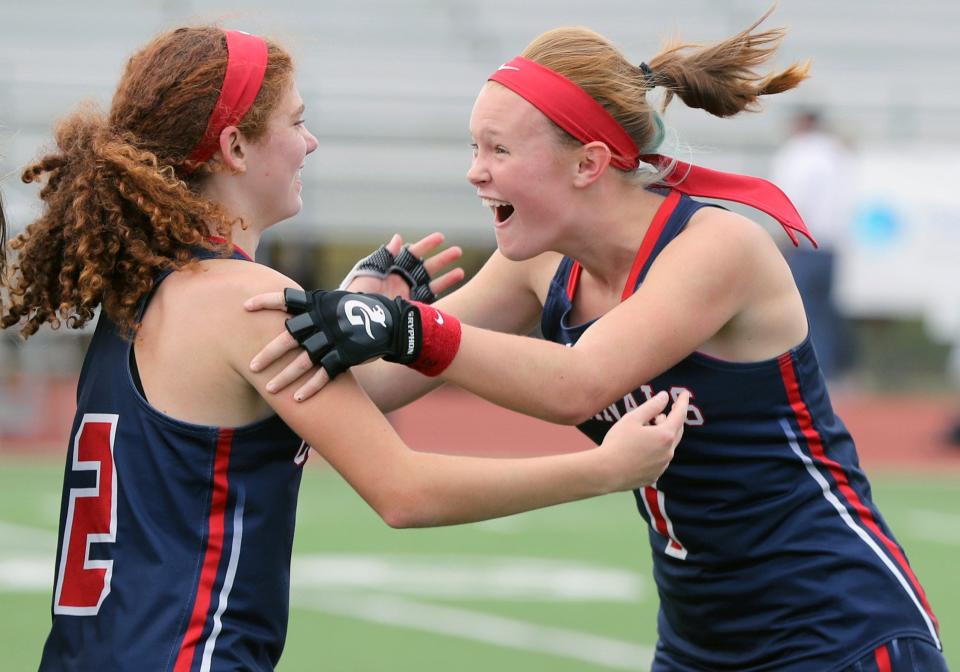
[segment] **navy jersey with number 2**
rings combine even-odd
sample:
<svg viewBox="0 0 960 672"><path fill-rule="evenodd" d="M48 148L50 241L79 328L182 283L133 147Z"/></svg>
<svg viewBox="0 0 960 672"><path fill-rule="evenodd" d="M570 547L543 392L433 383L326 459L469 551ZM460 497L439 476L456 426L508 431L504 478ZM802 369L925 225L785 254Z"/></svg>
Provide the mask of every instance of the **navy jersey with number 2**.
<svg viewBox="0 0 960 672"><path fill-rule="evenodd" d="M675 398L685 389L692 395L684 434L670 466L653 486L635 491L639 512L648 523L660 601L659 638L653 670L713 672L830 672L842 670L886 642L899 638L919 638L940 647L935 617L903 551L871 500L870 486L860 467L852 438L834 412L809 339L772 360L743 363L725 361L695 352L579 426L597 444L622 415L663 389ZM626 297L638 288L655 257L682 229L702 204L674 191L667 195L641 245L624 293ZM591 324L571 325L568 320L580 272L579 263L565 257L553 278L543 312L542 331L547 340L573 345Z"/></svg>
<svg viewBox="0 0 960 672"><path fill-rule="evenodd" d="M172 670L178 672L264 671L274 669L283 647L288 614L290 561L297 496L306 451L300 439L276 416L239 428L202 426L176 420L153 408L138 390L130 363L132 343L121 338L106 314L101 315L78 381L78 405L66 461L52 609L52 623L40 667L42 671Z"/></svg>

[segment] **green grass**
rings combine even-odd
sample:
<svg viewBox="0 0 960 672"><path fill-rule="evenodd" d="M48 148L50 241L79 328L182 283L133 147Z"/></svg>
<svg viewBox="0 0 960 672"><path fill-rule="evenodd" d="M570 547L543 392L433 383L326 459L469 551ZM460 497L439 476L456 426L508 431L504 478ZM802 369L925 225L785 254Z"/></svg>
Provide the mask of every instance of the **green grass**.
<svg viewBox="0 0 960 672"><path fill-rule="evenodd" d="M330 561L346 554L365 562L383 558L387 571L399 572L401 586L387 581L361 586L362 580L345 573L344 584L295 584L287 644L280 672L327 669L367 672L428 669L588 672L619 668L540 651L566 641L575 650L582 634L626 644L626 656L655 642L656 593L650 577L650 552L630 494L617 495L482 524L431 530L394 531L386 527L340 479L325 469L307 468L302 489L295 558ZM960 584L956 577L960 543L960 481L948 473L940 476L882 475L874 478L875 499L909 555L940 621L949 662L960 669ZM49 558L50 567L41 570L52 576L53 551L48 542L56 530L62 465L51 461L4 459L0 464L0 562L28 554ZM49 585L13 589L0 579L0 642L5 670L35 670L49 623ZM529 582L549 592L555 564L563 571L606 571L615 588L621 580L636 593L630 601L600 597L561 600L523 593ZM485 625L477 630L524 640L508 647L462 636L478 620ZM48 535L10 535L11 525L48 531ZM449 626L455 631L447 635L435 631ZM567 584L568 574L561 574L559 584Z"/></svg>

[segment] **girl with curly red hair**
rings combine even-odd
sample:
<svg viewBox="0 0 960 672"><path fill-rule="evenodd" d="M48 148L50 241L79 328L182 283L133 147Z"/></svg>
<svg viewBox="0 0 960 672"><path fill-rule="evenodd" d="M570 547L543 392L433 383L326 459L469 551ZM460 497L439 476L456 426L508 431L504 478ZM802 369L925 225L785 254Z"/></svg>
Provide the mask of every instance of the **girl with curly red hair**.
<svg viewBox="0 0 960 672"><path fill-rule="evenodd" d="M45 323L79 328L101 313L82 369L64 479L50 632L40 670L271 670L280 658L286 628L294 519L301 469L312 445L392 527L454 524L494 517L651 483L666 466L682 431L685 399L664 417L665 394L645 405L594 451L525 460L496 460L421 453L409 450L349 375L305 405L266 393L266 383L279 369L252 373L246 363L284 322L280 313L249 315L241 306L247 296L288 286L290 279L250 259L264 230L301 210L301 169L318 142L306 128L290 56L278 44L249 34L212 27L181 28L159 36L130 59L107 115L84 109L62 120L56 131L56 149L23 170L25 182L42 181L43 214L9 245L13 252L0 324L29 336Z"/></svg>

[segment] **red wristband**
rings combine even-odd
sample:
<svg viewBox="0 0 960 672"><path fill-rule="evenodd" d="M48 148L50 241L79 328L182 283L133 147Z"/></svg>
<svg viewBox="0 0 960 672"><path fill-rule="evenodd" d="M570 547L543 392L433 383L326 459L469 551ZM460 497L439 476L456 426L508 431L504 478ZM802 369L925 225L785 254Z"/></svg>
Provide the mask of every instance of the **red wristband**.
<svg viewBox="0 0 960 672"><path fill-rule="evenodd" d="M422 332L422 342L420 355L417 360L408 366L427 376L437 376L449 366L458 352L461 339L461 325L458 319L429 305L412 301L411 304L416 306L420 312Z"/></svg>

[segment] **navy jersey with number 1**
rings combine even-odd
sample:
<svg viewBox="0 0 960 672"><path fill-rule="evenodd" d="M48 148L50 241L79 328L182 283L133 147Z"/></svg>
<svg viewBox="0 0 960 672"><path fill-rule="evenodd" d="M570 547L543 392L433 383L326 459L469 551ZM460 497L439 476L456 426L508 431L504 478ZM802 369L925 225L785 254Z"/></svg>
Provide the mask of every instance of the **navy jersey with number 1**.
<svg viewBox="0 0 960 672"><path fill-rule="evenodd" d="M684 434L670 466L654 485L635 492L639 512L647 522L660 601L659 638L654 670L728 672L832 672L840 670L894 638L919 638L940 647L935 617L904 553L871 500L870 486L860 466L852 438L833 411L810 338L774 359L745 363L725 361L695 352L579 426L597 444L616 420L662 389L676 398L684 389L692 394ZM624 291L625 298L637 289L657 254L682 230L694 212L704 205L674 191L667 195L642 243ZM543 311L542 332L548 340L573 345L590 325L568 323L581 267L573 259L564 258L554 276ZM637 339L643 338L643 325L637 325Z"/></svg>
<svg viewBox="0 0 960 672"><path fill-rule="evenodd" d="M274 669L283 647L288 613L290 562L297 496L306 450L299 439L276 415L242 427L201 426L174 419L154 408L138 389L131 356L132 343L119 337L115 325L102 313L80 373L77 410L66 461L52 609L52 623L40 667L42 671L174 670L178 672L265 671ZM214 256L198 250L200 259Z"/></svg>

